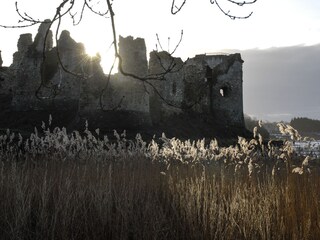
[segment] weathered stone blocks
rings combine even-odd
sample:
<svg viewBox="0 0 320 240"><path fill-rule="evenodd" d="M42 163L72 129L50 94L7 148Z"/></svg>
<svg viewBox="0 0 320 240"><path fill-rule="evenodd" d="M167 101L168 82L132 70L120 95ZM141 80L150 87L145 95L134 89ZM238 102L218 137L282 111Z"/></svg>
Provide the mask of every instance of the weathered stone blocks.
<svg viewBox="0 0 320 240"><path fill-rule="evenodd" d="M122 71L110 76L104 74L100 64L100 56L91 57L86 54L84 46L72 39L68 31L62 31L57 46L53 46L52 39L52 32L48 30L49 20L41 25L33 42L31 34L22 34L18 41L18 51L14 54L12 65L8 68L0 67L0 97L7 100L0 103L1 110L5 106L13 111L29 111L57 109L64 111L72 110L85 117L99 119L99 123L105 122L111 128L131 126L155 126L179 116L183 116L184 121L189 121L187 116L195 115L207 117L218 125L231 127L244 128L242 90L242 60L240 54L220 55L198 55L184 62L179 58L175 58L166 52L151 52L148 63L146 47L144 39L129 37L119 37L119 53L122 64Z"/></svg>

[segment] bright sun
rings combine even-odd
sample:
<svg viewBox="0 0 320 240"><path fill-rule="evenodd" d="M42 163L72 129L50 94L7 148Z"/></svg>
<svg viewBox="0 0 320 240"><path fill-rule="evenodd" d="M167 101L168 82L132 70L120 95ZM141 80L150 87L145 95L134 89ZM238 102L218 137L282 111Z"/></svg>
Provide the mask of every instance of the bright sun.
<svg viewBox="0 0 320 240"><path fill-rule="evenodd" d="M92 57L93 57L98 53L99 53L101 49L98 48L100 47L89 42L85 42L84 44L85 46L85 50L88 55Z"/></svg>
<svg viewBox="0 0 320 240"><path fill-rule="evenodd" d="M114 54L112 50L110 49L106 49L106 43L103 43L97 44L97 42L93 41L90 38L89 41L83 40L83 42L85 46L85 50L87 54L91 57L95 57L98 53L101 57L101 61L100 64L105 73L109 73L114 61ZM116 73L117 71L117 61L113 68L112 73Z"/></svg>
<svg viewBox="0 0 320 240"><path fill-rule="evenodd" d="M114 51L112 43L112 36L109 31L101 31L105 26L105 21L93 21L93 19L87 18L82 24L72 31L71 35L76 41L84 44L86 53L90 56L95 57L98 53L101 57L101 61L100 64L106 74L109 73L110 69L113 64L114 60ZM112 73L118 72L116 65L113 69Z"/></svg>

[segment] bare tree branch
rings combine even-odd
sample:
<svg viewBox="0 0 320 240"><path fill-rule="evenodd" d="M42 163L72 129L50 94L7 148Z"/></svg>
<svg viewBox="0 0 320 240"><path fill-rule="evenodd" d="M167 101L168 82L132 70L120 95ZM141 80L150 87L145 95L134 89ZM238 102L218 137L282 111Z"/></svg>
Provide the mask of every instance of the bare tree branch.
<svg viewBox="0 0 320 240"><path fill-rule="evenodd" d="M181 30L180 40L179 41L176 45L176 46L172 52L171 51L170 55L173 55L180 45L182 41L183 37L183 30ZM168 50L169 52L169 49Z"/></svg>
<svg viewBox="0 0 320 240"><path fill-rule="evenodd" d="M180 5L181 6L178 6L175 4L176 0L172 0L171 13L174 15L181 11L181 10L185 4L186 2L186 0L183 1Z"/></svg>
<svg viewBox="0 0 320 240"><path fill-rule="evenodd" d="M246 1L244 1L238 2L240 1L226 0L234 4L236 4L240 6L246 5L249 4L253 4L258 0L248 1L250 2Z"/></svg>
<svg viewBox="0 0 320 240"><path fill-rule="evenodd" d="M93 9L93 6L90 6L88 2L88 0L85 0L85 4L91 12L95 14L100 16L105 17L107 16L109 12L109 8L104 12L97 11ZM90 0L89 1L90 3Z"/></svg>
<svg viewBox="0 0 320 240"><path fill-rule="evenodd" d="M114 49L114 61L106 78L106 86L102 89L99 102L102 110L105 110L102 101L104 95L109 85L112 70L114 69L117 58L118 60L118 71L124 76L138 80L142 82L146 92L147 90L146 85L153 89L154 93L167 104L173 107L177 107L181 108L181 106L176 106L165 99L151 81L165 81L168 74L180 71L184 65L178 68L172 56L181 44L183 37L183 30L181 30L180 38L174 49L170 53L170 36L168 39L168 53L171 58L170 63L165 66L159 56L157 55L159 63L163 71L156 74L151 74L144 76L138 76L123 69L123 60L119 53L117 43L116 26L114 17L115 15L112 4L113 4L113 0L105 0L106 7L102 7L106 11L101 11L95 7L100 3L92 0L61 0L52 19L49 22L36 19L31 16L26 12L22 13L18 7L18 2L15 2L16 11L19 17L19 25L16 26L10 26L0 25L0 27L7 28L21 28L33 26L37 24L45 23L49 23L43 44L42 59L42 63L40 71L41 78L41 82L35 93L36 97L40 99L47 98L53 98L58 94L59 88L58 86L46 84L44 80L44 69L43 65L46 60L47 39L54 23L57 22L57 25L54 30L55 34L56 48L56 52L59 65L63 71L82 80L86 79L83 73L81 74L75 73L67 69L62 62L59 47L58 34L63 18L68 14L72 20L74 25L79 25L83 19L87 8L90 12L94 14L105 18L110 17L110 23L112 30L112 34L113 40L112 44ZM175 15L182 10L188 0L172 0L171 5L171 14ZM211 5L215 3L221 12L232 19L244 19L249 18L252 14L252 12L245 16L236 16L227 11L222 8L217 0L210 0ZM225 0L228 2L240 6L253 4L258 0L245 1ZM52 95L46 97L40 96L41 88L52 88ZM158 44L163 52L163 48L157 33L156 35ZM186 107L191 107L201 101L201 96L199 96L198 100L194 103ZM81 4L78 10L74 8L76 2ZM123 99L123 97L117 106L114 107L113 110L119 108ZM23 25L20 25L22 23L27 23Z"/></svg>
<svg viewBox="0 0 320 240"><path fill-rule="evenodd" d="M237 19L246 19L250 17L253 13L254 12L252 12L245 16L237 16L230 14L230 10L226 11L222 8L218 2L218 0L211 1L211 0L209 1L213 4L215 2L220 11L225 15L231 18L232 20ZM236 4L239 5L238 3L231 1L228 0L228 1ZM242 5L239 6L242 6L243 4L242 2ZM245 4L247 3L243 3Z"/></svg>
<svg viewBox="0 0 320 240"><path fill-rule="evenodd" d="M164 51L164 50L161 44L158 33L156 33L156 35L157 41L161 50Z"/></svg>

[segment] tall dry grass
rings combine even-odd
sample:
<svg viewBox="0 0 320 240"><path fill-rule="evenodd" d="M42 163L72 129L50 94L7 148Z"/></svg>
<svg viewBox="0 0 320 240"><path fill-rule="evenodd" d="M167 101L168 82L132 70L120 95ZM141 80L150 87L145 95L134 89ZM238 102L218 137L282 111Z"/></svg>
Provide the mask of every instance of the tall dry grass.
<svg viewBox="0 0 320 240"><path fill-rule="evenodd" d="M147 144L139 135L132 141L125 138L125 133L120 135L115 132L115 141L111 141L105 136L100 136L99 129L91 133L87 128L83 133L75 132L68 134L66 130L57 128L52 131L44 125L39 134L38 130L27 139L10 132L0 137L0 239L317 239L320 235L320 178L317 160L296 155L289 140L279 147L263 143L261 137L257 136L251 140L240 138L236 145L228 147L219 147L218 142L213 140L207 145L204 140L194 142L175 139L168 139L163 135L160 143L153 141Z"/></svg>

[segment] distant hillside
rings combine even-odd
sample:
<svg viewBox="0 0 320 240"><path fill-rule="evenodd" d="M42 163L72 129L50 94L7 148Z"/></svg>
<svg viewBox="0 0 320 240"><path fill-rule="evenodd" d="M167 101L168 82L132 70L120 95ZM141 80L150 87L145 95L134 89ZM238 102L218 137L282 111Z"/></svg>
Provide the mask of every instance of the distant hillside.
<svg viewBox="0 0 320 240"><path fill-rule="evenodd" d="M296 129L300 132L311 132L309 133L316 132L320 132L320 120L316 120L303 117L299 117L297 118L293 118L290 123L290 125Z"/></svg>

